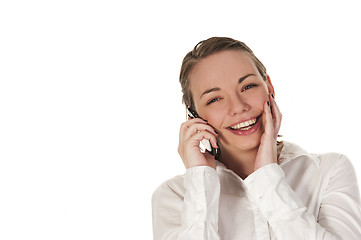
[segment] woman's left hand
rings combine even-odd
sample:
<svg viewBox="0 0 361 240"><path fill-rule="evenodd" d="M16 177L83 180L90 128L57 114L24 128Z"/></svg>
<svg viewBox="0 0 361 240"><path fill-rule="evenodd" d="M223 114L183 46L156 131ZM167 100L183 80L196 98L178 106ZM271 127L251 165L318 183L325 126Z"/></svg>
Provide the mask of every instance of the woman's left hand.
<svg viewBox="0 0 361 240"><path fill-rule="evenodd" d="M260 144L256 158L254 166L254 172L259 168L271 163L277 163L277 138L279 130L281 125L282 115L273 97L270 93L269 100L269 106L266 101L264 105L265 123L265 130L262 136Z"/></svg>

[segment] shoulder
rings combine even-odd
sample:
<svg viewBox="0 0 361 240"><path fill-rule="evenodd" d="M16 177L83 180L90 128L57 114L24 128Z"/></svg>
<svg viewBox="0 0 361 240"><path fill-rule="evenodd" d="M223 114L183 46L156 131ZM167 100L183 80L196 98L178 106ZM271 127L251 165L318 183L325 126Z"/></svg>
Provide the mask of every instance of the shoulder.
<svg viewBox="0 0 361 240"><path fill-rule="evenodd" d="M339 177L346 177L350 179L351 181L351 178L355 178L355 182L356 180L356 176L354 168L351 161L350 161L348 157L343 154L334 152L328 152L330 153L314 154L310 154L318 159L319 159L319 167L321 171L326 173L329 177L331 181L331 179L335 179Z"/></svg>
<svg viewBox="0 0 361 240"><path fill-rule="evenodd" d="M337 178L347 177L349 180L357 182L355 170L353 165L349 158L343 154L339 153L329 152L331 153L327 153L315 155L316 156L320 159L320 168L327 170L331 179L332 177L335 181Z"/></svg>
<svg viewBox="0 0 361 240"><path fill-rule="evenodd" d="M360 199L358 181L357 177L356 172L352 163L345 155L338 153L330 152L332 153L327 153L315 155L320 159L320 170L324 173L327 184L324 194L330 196L331 193L346 193L354 199L360 203Z"/></svg>
<svg viewBox="0 0 361 240"><path fill-rule="evenodd" d="M309 159L314 161L317 165L327 163L331 163L329 164L340 162L340 161L349 162L348 158L344 155L339 153L334 152L322 153L310 153L305 150L299 146L293 143L284 141L280 156L280 160L284 163L291 161L298 158Z"/></svg>
<svg viewBox="0 0 361 240"><path fill-rule="evenodd" d="M321 153L310 153L306 151L297 145L293 143L288 142L284 142L284 146L280 157L281 165L289 162L293 164L290 165L306 165L310 167L312 166L316 169L323 172L323 173L327 173L332 175L343 172L344 174L349 173L353 173L354 169L352 164L348 157L343 154L335 152Z"/></svg>
<svg viewBox="0 0 361 240"><path fill-rule="evenodd" d="M309 154L312 156L318 159L319 159L320 166L328 166L332 168L339 166L350 167L352 167L351 161L343 154L335 152L327 152L329 153L313 154Z"/></svg>

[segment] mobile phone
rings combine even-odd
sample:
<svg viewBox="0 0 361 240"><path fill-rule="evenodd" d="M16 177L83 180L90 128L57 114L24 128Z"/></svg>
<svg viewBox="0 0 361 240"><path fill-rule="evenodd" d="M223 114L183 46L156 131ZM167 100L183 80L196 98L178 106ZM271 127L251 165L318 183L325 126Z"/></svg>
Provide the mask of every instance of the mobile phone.
<svg viewBox="0 0 361 240"><path fill-rule="evenodd" d="M209 140L205 139L203 139L200 143L200 148L203 153L207 150L207 151L215 157L218 157L219 152L217 148L212 147L212 146ZM196 111L189 107L188 109L187 107L187 115L191 118L200 118L202 119L197 113Z"/></svg>

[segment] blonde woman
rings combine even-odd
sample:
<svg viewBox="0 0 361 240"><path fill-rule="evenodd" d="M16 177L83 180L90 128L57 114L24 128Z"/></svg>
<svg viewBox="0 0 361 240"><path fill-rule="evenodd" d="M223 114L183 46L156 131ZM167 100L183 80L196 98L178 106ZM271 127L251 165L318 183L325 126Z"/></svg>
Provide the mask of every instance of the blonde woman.
<svg viewBox="0 0 361 240"><path fill-rule="evenodd" d="M351 163L344 155L333 153L315 155L308 153L293 143L285 142L277 142L282 116L275 100L275 91L264 66L249 48L242 42L229 38L214 37L201 42L185 56L181 67L180 80L183 93L183 101L193 114L180 128L179 145L178 151L186 168L185 174L166 181L154 193L152 198L154 239L198 239L288 239L339 239L352 240L361 239L361 216L360 199L355 172ZM200 151L200 141L208 140L214 151Z"/></svg>

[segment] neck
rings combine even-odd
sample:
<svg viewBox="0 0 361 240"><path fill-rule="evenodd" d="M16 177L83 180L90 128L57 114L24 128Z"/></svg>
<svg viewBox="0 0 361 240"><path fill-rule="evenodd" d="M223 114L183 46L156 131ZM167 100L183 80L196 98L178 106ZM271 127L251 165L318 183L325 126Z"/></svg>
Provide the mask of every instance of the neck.
<svg viewBox="0 0 361 240"><path fill-rule="evenodd" d="M219 159L226 167L234 172L240 177L244 179L254 171L254 164L256 157L258 149L258 147L257 147L253 149L246 150L242 150L228 149L224 147L221 147L221 154L219 158Z"/></svg>

